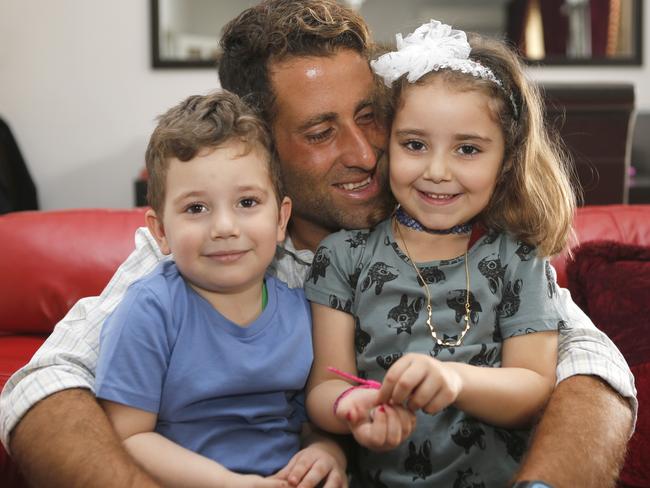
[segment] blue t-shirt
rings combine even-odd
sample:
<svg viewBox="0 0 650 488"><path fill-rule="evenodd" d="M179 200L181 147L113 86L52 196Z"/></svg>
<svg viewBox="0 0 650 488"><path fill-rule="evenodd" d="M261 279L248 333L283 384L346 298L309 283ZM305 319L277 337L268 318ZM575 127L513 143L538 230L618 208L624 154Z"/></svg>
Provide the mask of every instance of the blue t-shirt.
<svg viewBox="0 0 650 488"><path fill-rule="evenodd" d="M306 419L303 391L312 362L311 323L309 309L302 290L292 289L271 276L267 276L268 304L258 318L247 327L241 327L227 319L185 282L172 261L162 263L154 272L131 286L120 304L102 327L96 379L96 397L157 413L156 432L237 472L269 475L284 467L299 448L301 425Z"/></svg>

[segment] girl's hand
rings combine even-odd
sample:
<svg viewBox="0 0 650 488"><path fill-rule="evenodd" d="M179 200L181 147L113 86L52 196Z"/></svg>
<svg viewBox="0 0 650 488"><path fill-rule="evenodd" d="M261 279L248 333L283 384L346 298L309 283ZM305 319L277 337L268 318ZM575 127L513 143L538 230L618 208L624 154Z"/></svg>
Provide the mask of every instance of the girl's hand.
<svg viewBox="0 0 650 488"><path fill-rule="evenodd" d="M369 389L356 389L342 398L337 407L336 415L339 419L347 424L356 441L367 448L377 451L387 451L397 447L410 436L415 427L416 419L414 413L401 406L393 406L378 403L379 390Z"/></svg>
<svg viewBox="0 0 650 488"><path fill-rule="evenodd" d="M378 394L378 403L389 403L394 406L405 405L412 413L419 409L429 414L437 412L455 402L463 387L461 376L454 367L454 363L445 363L426 355L411 353L403 356L388 370Z"/></svg>
<svg viewBox="0 0 650 488"><path fill-rule="evenodd" d="M347 488L348 484L345 468L341 466L331 454L316 444L312 444L296 453L285 467L275 474L273 478L285 480L293 487L304 488L312 488L318 486L322 486L322 488ZM323 485L318 484L322 481L324 481Z"/></svg>

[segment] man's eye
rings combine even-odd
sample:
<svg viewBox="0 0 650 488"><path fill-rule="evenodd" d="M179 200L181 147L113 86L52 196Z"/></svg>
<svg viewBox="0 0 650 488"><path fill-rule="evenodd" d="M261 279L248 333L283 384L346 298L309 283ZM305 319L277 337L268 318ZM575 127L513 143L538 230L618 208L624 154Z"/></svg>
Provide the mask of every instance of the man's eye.
<svg viewBox="0 0 650 488"><path fill-rule="evenodd" d="M204 205L199 203L195 203L188 206L187 206L185 211L190 214L197 214L202 213L207 211L207 207Z"/></svg>
<svg viewBox="0 0 650 488"><path fill-rule="evenodd" d="M307 134L306 137L309 142L321 142L327 139L331 134L333 130L332 128L329 128L325 130L320 132L319 132Z"/></svg>
<svg viewBox="0 0 650 488"><path fill-rule="evenodd" d="M466 144L459 147L458 151L461 155L468 156L474 155L479 153L480 151L475 146L467 144Z"/></svg>
<svg viewBox="0 0 650 488"><path fill-rule="evenodd" d="M414 140L409 140L411 141L407 141L403 144L408 150L418 152L422 151L426 148L425 144L420 141Z"/></svg>
<svg viewBox="0 0 650 488"><path fill-rule="evenodd" d="M372 123L376 122L375 121L375 115L373 111L366 111L368 112L363 112L358 115L356 119L356 123L359 125L364 125Z"/></svg>
<svg viewBox="0 0 650 488"><path fill-rule="evenodd" d="M255 206L258 205L259 201L257 199L253 198L245 198L240 200L239 205L240 206L244 208L250 208Z"/></svg>

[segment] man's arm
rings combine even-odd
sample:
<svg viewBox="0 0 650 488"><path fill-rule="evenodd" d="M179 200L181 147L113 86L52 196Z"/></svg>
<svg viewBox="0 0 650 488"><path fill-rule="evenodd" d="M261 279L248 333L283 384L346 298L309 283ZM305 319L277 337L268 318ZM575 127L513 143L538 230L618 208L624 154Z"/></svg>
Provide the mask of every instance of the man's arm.
<svg viewBox="0 0 650 488"><path fill-rule="evenodd" d="M21 468L23 474L31 486L45 486L53 488L88 487L155 487L159 486L142 470L135 463L123 447L103 411L90 391L82 389L69 389L54 394L42 400L29 410L12 432L10 441L11 455Z"/></svg>
<svg viewBox="0 0 650 488"><path fill-rule="evenodd" d="M557 488L584 486L595 488L614 487L625 456L626 446L633 423L633 416L629 402L596 377L586 376L574 376L561 382L556 388L542 418L533 435L532 443L515 480L542 480Z"/></svg>

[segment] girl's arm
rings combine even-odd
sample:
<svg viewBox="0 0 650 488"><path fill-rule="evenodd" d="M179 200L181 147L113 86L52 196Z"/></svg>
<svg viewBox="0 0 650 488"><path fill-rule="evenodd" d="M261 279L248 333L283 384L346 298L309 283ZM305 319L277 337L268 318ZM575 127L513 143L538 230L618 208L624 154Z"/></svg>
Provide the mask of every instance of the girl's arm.
<svg viewBox="0 0 650 488"><path fill-rule="evenodd" d="M451 404L473 416L485 422L504 427L515 428L528 425L543 409L554 387L557 350L557 332L550 331L523 335L504 340L501 368L480 367L454 362L443 362L421 354L408 354L398 360L388 371L380 391L380 401L391 401L397 404L405 403L412 410L422 409L428 413L434 413Z"/></svg>
<svg viewBox="0 0 650 488"><path fill-rule="evenodd" d="M171 487L181 486L204 487L289 487L288 483L282 480L264 478L257 476L236 474L217 463L177 444L154 432L157 418L156 414L110 401L99 400L119 437L123 442L127 450L139 464L164 486Z"/></svg>
<svg viewBox="0 0 650 488"><path fill-rule="evenodd" d="M352 433L359 443L371 449L382 450L394 448L410 435L415 425L415 416L403 407L382 405L378 401L378 390L356 390L338 403L336 415L334 411L334 404L341 394L353 386L327 370L331 366L352 374L357 374L354 346L354 318L350 314L312 302L312 311L314 359L307 387L306 407L310 418L316 426L328 432L341 434Z"/></svg>
<svg viewBox="0 0 650 488"><path fill-rule="evenodd" d="M314 359L307 385L306 406L309 418L318 427L328 432L340 434L350 433L349 425L335 416L333 410L334 403L339 396L352 385L328 371L327 367L331 366L356 375L357 371L356 367L354 345L354 319L352 315L320 304L311 303L312 317L312 333L314 353Z"/></svg>
<svg viewBox="0 0 650 488"><path fill-rule="evenodd" d="M479 367L458 363L452 363L462 379L463 387L456 401L455 406L473 416L491 424L512 428L529 426L543 410L553 390L555 383L555 372L557 361L557 331L531 333L510 338L504 341L502 353L502 366L498 368Z"/></svg>

